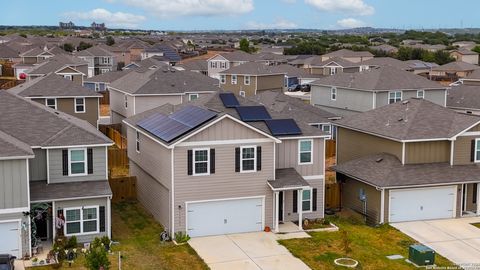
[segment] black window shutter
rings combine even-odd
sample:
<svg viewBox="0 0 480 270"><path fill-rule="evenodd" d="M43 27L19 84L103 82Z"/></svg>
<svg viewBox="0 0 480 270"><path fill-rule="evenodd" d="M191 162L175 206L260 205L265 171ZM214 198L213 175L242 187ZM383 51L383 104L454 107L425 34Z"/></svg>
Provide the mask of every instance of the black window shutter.
<svg viewBox="0 0 480 270"><path fill-rule="evenodd" d="M293 190L293 213L297 213L298 209L297 211L298 201L298 192L297 190Z"/></svg>
<svg viewBox="0 0 480 270"><path fill-rule="evenodd" d="M92 148L88 148L87 151L87 164L88 174L93 174L93 150Z"/></svg>
<svg viewBox="0 0 480 270"><path fill-rule="evenodd" d="M188 150L187 153L187 173L188 175L192 175L193 173L192 160L193 152L192 150Z"/></svg>
<svg viewBox="0 0 480 270"><path fill-rule="evenodd" d="M99 209L99 224L100 232L105 232L106 227L105 223L106 225L105 206L100 206Z"/></svg>
<svg viewBox="0 0 480 270"><path fill-rule="evenodd" d="M215 173L215 149L210 149L210 173L213 174Z"/></svg>
<svg viewBox="0 0 480 270"><path fill-rule="evenodd" d="M471 162L474 162L475 160L475 154L476 150L475 147L476 145L475 140L472 140L471 143Z"/></svg>
<svg viewBox="0 0 480 270"><path fill-rule="evenodd" d="M313 188L312 193L313 198L312 203L312 207L313 209L311 210L316 211L317 211L317 189L315 188Z"/></svg>
<svg viewBox="0 0 480 270"><path fill-rule="evenodd" d="M257 162L256 167L257 165L257 171L261 171L262 157L262 151L261 146L258 146L257 149Z"/></svg>
<svg viewBox="0 0 480 270"><path fill-rule="evenodd" d="M62 161L63 175L68 175L68 150L62 150Z"/></svg>
<svg viewBox="0 0 480 270"><path fill-rule="evenodd" d="M235 172L240 172L240 147L236 147L235 150Z"/></svg>

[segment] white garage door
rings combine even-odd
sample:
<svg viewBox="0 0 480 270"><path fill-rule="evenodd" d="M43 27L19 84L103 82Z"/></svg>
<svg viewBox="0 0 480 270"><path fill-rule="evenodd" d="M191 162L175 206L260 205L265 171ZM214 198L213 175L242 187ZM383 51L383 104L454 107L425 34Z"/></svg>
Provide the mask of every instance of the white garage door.
<svg viewBox="0 0 480 270"><path fill-rule="evenodd" d="M10 254L19 258L21 257L19 247L20 249L19 228L19 222L0 222L0 254Z"/></svg>
<svg viewBox="0 0 480 270"><path fill-rule="evenodd" d="M213 201L194 203L188 203L187 214L187 228L189 236L194 237L212 235L226 234L248 232L259 231L263 230L263 198L250 198L248 199L237 199Z"/></svg>
<svg viewBox="0 0 480 270"><path fill-rule="evenodd" d="M394 222L423 220L449 218L455 217L456 186L448 186L446 187L418 188L416 189L392 190L390 192L390 202L389 221Z"/></svg>

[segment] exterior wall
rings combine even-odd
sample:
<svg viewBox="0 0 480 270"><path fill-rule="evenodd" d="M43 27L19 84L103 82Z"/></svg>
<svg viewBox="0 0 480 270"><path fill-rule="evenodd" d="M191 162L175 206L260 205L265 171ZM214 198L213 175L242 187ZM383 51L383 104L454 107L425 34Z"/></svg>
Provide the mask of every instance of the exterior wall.
<svg viewBox="0 0 480 270"><path fill-rule="evenodd" d="M219 72L226 70L230 68L230 64L228 60L219 55L216 56L208 61L208 76L219 79ZM217 61L217 68L213 68L210 63L214 61ZM224 69L220 68L220 62L225 62L226 66Z"/></svg>
<svg viewBox="0 0 480 270"><path fill-rule="evenodd" d="M130 167L129 165L130 175L136 176L137 180L136 184L138 201L143 205L145 209L151 213L157 221L163 225L167 231L170 229L170 211L171 207L170 202L171 202L170 193L168 189L152 176L146 172L130 159Z"/></svg>
<svg viewBox="0 0 480 270"><path fill-rule="evenodd" d="M314 219L317 218L323 218L324 216L323 194L324 190L324 179L317 179L315 180L307 180L311 187L317 189L317 211L307 212L302 212L302 218ZM298 191L284 191L285 195L284 208L284 221L298 221L298 212L293 214L293 193ZM301 204L297 204L297 209L301 208ZM313 197L313 192L312 195Z"/></svg>
<svg viewBox="0 0 480 270"><path fill-rule="evenodd" d="M220 87L226 91L230 91L238 95L240 91L245 91L245 95L248 96L252 96L256 94L257 85L257 81L258 77L254 76L251 76L250 83L250 85L245 85L244 82L244 76L242 75L237 75L237 84L232 84L231 81L231 75L225 75L226 79L225 84L220 84Z"/></svg>
<svg viewBox="0 0 480 270"><path fill-rule="evenodd" d="M432 141L430 142L421 142L405 143L405 163L408 164L435 163L440 162L450 162L450 141Z"/></svg>
<svg viewBox="0 0 480 270"><path fill-rule="evenodd" d="M55 202L55 206L54 213L56 214L58 210L61 210L65 208L77 207L96 206L105 206L105 225L106 227L105 232L101 232L93 234L77 235L77 241L80 243L90 242L94 240L95 237L99 237L108 236L108 227L111 226L111 213L108 212L107 201L109 200L109 197L100 198L84 199L79 200L57 201ZM99 218L98 221L99 223Z"/></svg>
<svg viewBox="0 0 480 270"><path fill-rule="evenodd" d="M85 113L75 113L75 105L74 98L57 98L57 110L79 118L88 122L97 128L97 122L99 118L99 97L92 97L90 98L85 98ZM32 100L41 104L45 105L45 98L36 98Z"/></svg>
<svg viewBox="0 0 480 270"><path fill-rule="evenodd" d="M324 166L325 162L324 157L324 139L313 139L313 164L299 165L299 151L298 153L299 140L295 139L290 140L282 140L282 143L276 144L276 168L295 168L298 173L303 176L324 175Z"/></svg>
<svg viewBox="0 0 480 270"><path fill-rule="evenodd" d="M462 165L473 164L472 160L471 159L472 146L471 146L476 137L474 136L459 136L455 142L454 143L454 165Z"/></svg>
<svg viewBox="0 0 480 270"><path fill-rule="evenodd" d="M446 103L446 97L447 91L444 89L439 89L437 90L425 90L424 93L424 98L427 100L440 105L442 106L446 106L445 101ZM383 106L388 105L388 93L389 92L386 91L382 92L377 92L376 95L376 108ZM416 98L417 96L417 90L402 90L402 100L405 100L411 98Z"/></svg>
<svg viewBox="0 0 480 270"><path fill-rule="evenodd" d="M137 114L163 105L169 103L173 105L177 105L182 103L182 95L163 95L159 96L137 96L134 98L135 104L135 114ZM127 115L128 118L134 114L130 115ZM186 96L187 101L188 100L188 96ZM133 107L133 102L132 105Z"/></svg>
<svg viewBox="0 0 480 270"><path fill-rule="evenodd" d="M38 61L37 57L23 57L22 60L24 64L36 64Z"/></svg>
<svg viewBox="0 0 480 270"><path fill-rule="evenodd" d="M29 224L29 218L24 216L22 212L17 212L19 213L0 214L0 222L5 221L20 220L21 224L24 223ZM21 237L20 242L22 249L21 254L23 255L27 254L30 255L30 248L29 241L30 229L25 230L21 230ZM28 229L30 227L27 225Z"/></svg>
<svg viewBox="0 0 480 270"><path fill-rule="evenodd" d="M227 118L217 122L217 123L187 139L186 142L208 141L229 140L254 139L264 138L266 137L257 132L244 126L243 125L232 120Z"/></svg>
<svg viewBox="0 0 480 270"><path fill-rule="evenodd" d="M284 74L279 74L281 75L258 76L256 77L257 91L264 90L282 90L284 87L285 82L285 78Z"/></svg>
<svg viewBox="0 0 480 270"><path fill-rule="evenodd" d="M0 209L19 208L24 207L28 207L29 198L28 197L28 193L29 185L28 187L27 164L26 159L17 159L13 160L4 160L0 161Z"/></svg>
<svg viewBox="0 0 480 270"><path fill-rule="evenodd" d="M30 181L35 181L39 180L43 181L47 179L47 169L46 154L46 150L40 149L35 149L33 150L35 157L31 159L29 159L29 171Z"/></svg>
<svg viewBox="0 0 480 270"><path fill-rule="evenodd" d="M336 100L331 100L331 87L323 86L311 85L311 105L318 105L351 111L362 112L373 109L373 92L369 91L363 91L341 88L337 87L337 93Z"/></svg>
<svg viewBox="0 0 480 270"><path fill-rule="evenodd" d="M134 100L133 96L127 95L127 108L125 108L125 102L124 98L125 96L124 94L109 87L110 103L110 107L111 111L123 116L123 118L130 117L128 116L134 115Z"/></svg>
<svg viewBox="0 0 480 270"><path fill-rule="evenodd" d="M50 175L49 183L75 182L76 181L93 181L104 180L108 179L106 168L107 167L106 160L106 147L92 147L93 151L93 174L89 174L84 176L73 176L63 175L62 156L62 149L49 149L47 154L49 161L49 177Z"/></svg>
<svg viewBox="0 0 480 270"><path fill-rule="evenodd" d="M466 205L466 210L469 211L476 212L477 210L477 206L478 200L475 204L473 201L474 196L474 184L467 184L467 189L466 196L467 194Z"/></svg>
<svg viewBox="0 0 480 270"><path fill-rule="evenodd" d="M402 158L402 143L397 142L367 134L347 129L339 127L337 129L337 162L338 164L367 155L381 153L389 153L396 156L401 162Z"/></svg>
<svg viewBox="0 0 480 270"><path fill-rule="evenodd" d="M114 124L122 123L122 120L126 118L125 117L114 111L111 111L110 118L111 123Z"/></svg>
<svg viewBox="0 0 480 270"><path fill-rule="evenodd" d="M341 189L342 194L342 206L353 210L360 213L368 215L368 221L374 223L380 223L381 197L381 191L379 191L375 188L362 182L349 178L347 178ZM365 211L365 205L359 198L360 192L360 188L364 190L366 197L366 214Z"/></svg>

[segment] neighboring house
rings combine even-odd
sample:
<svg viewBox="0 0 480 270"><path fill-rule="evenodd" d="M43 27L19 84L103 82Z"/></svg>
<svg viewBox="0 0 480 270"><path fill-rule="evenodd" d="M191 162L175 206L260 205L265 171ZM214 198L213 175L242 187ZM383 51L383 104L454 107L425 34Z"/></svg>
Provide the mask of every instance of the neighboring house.
<svg viewBox="0 0 480 270"><path fill-rule="evenodd" d="M304 69L298 68L288 64L280 64L282 65L277 65L273 67L272 67L276 72L281 73L285 73L286 84L285 87L287 87L291 86L295 84L307 84L322 77L322 75L314 74L310 74L306 71Z"/></svg>
<svg viewBox="0 0 480 270"><path fill-rule="evenodd" d="M447 107L461 113L480 115L480 84L474 85L465 83L453 86L448 90L447 103Z"/></svg>
<svg viewBox="0 0 480 270"><path fill-rule="evenodd" d="M480 68L479 66L464 62L460 61L451 62L437 67L432 68L429 75L432 80L454 82L458 80L466 77L472 73L475 70Z"/></svg>
<svg viewBox="0 0 480 270"><path fill-rule="evenodd" d="M88 68L87 77L91 77L108 72L113 71L117 69L116 67L115 54L105 49L98 45L89 48L85 50L80 51L75 54L75 56L88 62Z"/></svg>
<svg viewBox="0 0 480 270"><path fill-rule="evenodd" d="M209 76L208 75L208 63L207 61L202 59L197 59L199 60L188 60L179 64L178 63L175 67L179 70L184 70L201 73L201 74Z"/></svg>
<svg viewBox="0 0 480 270"><path fill-rule="evenodd" d="M73 81L81 85L88 72L88 63L76 57L64 54L60 54L47 59L43 62L26 71L27 77L27 82L36 78L45 76L48 74L54 73L65 78Z"/></svg>
<svg viewBox="0 0 480 270"><path fill-rule="evenodd" d="M455 46L461 49L465 49L470 50L477 46L476 42L472 41L457 41L452 43L452 46Z"/></svg>
<svg viewBox="0 0 480 270"><path fill-rule="evenodd" d="M130 161L130 174L137 177L137 198L172 236L177 232L183 232L192 237L256 231L263 231L267 226L274 231L279 231L279 223L300 220L304 218L324 218L324 152L326 135L320 130L264 107L259 104L227 92L225 97L217 93L196 100L192 103L178 106L167 104L139 114L124 120L128 128L128 153Z"/></svg>
<svg viewBox="0 0 480 270"><path fill-rule="evenodd" d="M409 71L413 71L413 69L407 62L403 61L390 57L375 57L371 59L361 62L361 68L362 70L366 70L370 68L376 68L384 66L390 66L394 67L398 69Z"/></svg>
<svg viewBox="0 0 480 270"><path fill-rule="evenodd" d="M326 61L333 58L341 58L348 61L355 63L357 63L368 60L374 57L375 56L371 53L367 51L354 51L346 49L342 49L335 51L322 55L321 56L321 61Z"/></svg>
<svg viewBox="0 0 480 270"><path fill-rule="evenodd" d="M460 79L461 82L466 85L480 85L480 69L479 69L474 70L474 71L464 78Z"/></svg>
<svg viewBox="0 0 480 270"><path fill-rule="evenodd" d="M319 60L323 59L323 55L322 57L316 57L310 62L309 69L310 74L327 76L345 72L346 73L352 73L362 71L358 62L352 62L343 58L337 57L328 58L328 59L320 61Z"/></svg>
<svg viewBox="0 0 480 270"><path fill-rule="evenodd" d="M380 45L372 46L368 47L372 50L382 52L390 55L398 52L398 48L387 44L382 44Z"/></svg>
<svg viewBox="0 0 480 270"><path fill-rule="evenodd" d="M427 62L419 60L408 60L404 62L407 63L413 72L414 74L421 75L427 77L432 69L439 66L438 64L434 63Z"/></svg>
<svg viewBox="0 0 480 270"><path fill-rule="evenodd" d="M458 61L460 61L471 64L478 65L479 63L479 54L476 52L466 49L461 48L461 49L451 51L450 54L450 55Z"/></svg>
<svg viewBox="0 0 480 270"><path fill-rule="evenodd" d="M169 64L174 65L182 59L175 49L170 46L166 45L157 45L147 48L145 48L141 55L141 60L156 56L165 59L163 60L169 63Z"/></svg>
<svg viewBox="0 0 480 270"><path fill-rule="evenodd" d="M257 94L257 92L268 90L272 90L283 91L286 86L285 72L280 71L274 66L268 66L261 63L253 62L248 62L243 64L231 67L230 69L220 72L220 87L225 90L241 96L252 96Z"/></svg>
<svg viewBox="0 0 480 270"><path fill-rule="evenodd" d="M49 50L46 45L43 48L35 47L24 52L19 55L21 58L21 62L14 65L15 72L15 76L19 79L25 79L26 77L25 72L46 59L50 58L58 54L65 54L66 52L57 47L53 47Z"/></svg>
<svg viewBox="0 0 480 270"><path fill-rule="evenodd" d="M235 52L227 53L217 54L207 60L208 66L208 76L220 80L220 72L225 71L233 67L249 62L253 62L258 59L254 55L241 51L233 51Z"/></svg>
<svg viewBox="0 0 480 270"><path fill-rule="evenodd" d="M480 117L472 115L462 114L425 100L412 98L360 114L350 116L336 122L337 130L337 180L342 183L342 207L351 209L364 215L367 221L372 224L475 216L480 214L479 166L480 158Z"/></svg>
<svg viewBox="0 0 480 270"><path fill-rule="evenodd" d="M274 65L287 64L288 61L287 56L274 53L261 53L263 52L259 53L256 56L257 59L254 61L262 63L266 65Z"/></svg>
<svg viewBox="0 0 480 270"><path fill-rule="evenodd" d="M117 80L132 71L131 69L124 69L126 70L108 72L91 77L84 80L83 85L84 87L94 91L102 93L107 92L107 86L114 81Z"/></svg>
<svg viewBox="0 0 480 270"><path fill-rule="evenodd" d="M5 91L0 91L0 112L2 119L0 126L0 232L2 239L0 243L0 252L11 254L20 258L33 255L30 243L38 242L32 239L32 222L36 225L35 238L52 244L57 234L55 227L55 218L61 214L65 217L64 236L76 236L79 243L91 242L95 237L111 236L111 219L110 202L112 195L108 182L107 147L113 143L93 127L83 121L60 112L49 109L42 105L21 98Z"/></svg>
<svg viewBox="0 0 480 270"><path fill-rule="evenodd" d="M389 66L384 66L356 73L342 73L331 76L325 77L311 83L311 104L320 107L337 115L342 116L363 112L414 97L424 98L435 103L446 106L446 87L438 83L412 73Z"/></svg>
<svg viewBox="0 0 480 270"><path fill-rule="evenodd" d="M159 106L168 103L175 105L194 100L206 94L210 94L219 90L218 81L198 73L187 71L179 71L171 67L166 67L157 69L135 69L118 79L109 84L107 88L110 95L111 123L121 123L123 119Z"/></svg>
<svg viewBox="0 0 480 270"><path fill-rule="evenodd" d="M170 66L169 61L162 57L154 56L153 56L137 62L132 62L124 67L123 70L139 68L152 69L157 69L155 68Z"/></svg>
<svg viewBox="0 0 480 270"><path fill-rule="evenodd" d="M18 51L7 45L2 43L0 43L0 60L3 61L8 61L13 63L17 63L21 62L21 58Z"/></svg>
<svg viewBox="0 0 480 270"><path fill-rule="evenodd" d="M43 105L76 117L83 120L87 121L95 127L97 127L99 116L99 98L103 96L84 87L79 84L52 73L46 76L37 78L24 83L8 90L8 91L25 98L39 103Z"/></svg>

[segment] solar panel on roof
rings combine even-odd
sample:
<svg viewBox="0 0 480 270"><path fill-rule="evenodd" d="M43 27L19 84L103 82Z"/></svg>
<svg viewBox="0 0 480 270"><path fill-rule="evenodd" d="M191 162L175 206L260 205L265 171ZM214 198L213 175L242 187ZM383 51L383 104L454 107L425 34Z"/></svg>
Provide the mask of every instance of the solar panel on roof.
<svg viewBox="0 0 480 270"><path fill-rule="evenodd" d="M272 118L271 117L268 112L264 106L238 106L240 107L236 107L236 109L242 121L248 122L268 120Z"/></svg>
<svg viewBox="0 0 480 270"><path fill-rule="evenodd" d="M211 119L216 116L216 113L212 111L194 106L189 105L178 111L173 113L169 117L183 124L193 128Z"/></svg>
<svg viewBox="0 0 480 270"><path fill-rule="evenodd" d="M265 122L270 131L271 131L272 135L276 136L287 135L299 135L302 133L300 129L296 123L293 119L273 119L271 120L266 120Z"/></svg>
<svg viewBox="0 0 480 270"><path fill-rule="evenodd" d="M233 93L220 93L219 96L223 103L226 108L232 108L237 107L240 105L237 99Z"/></svg>

